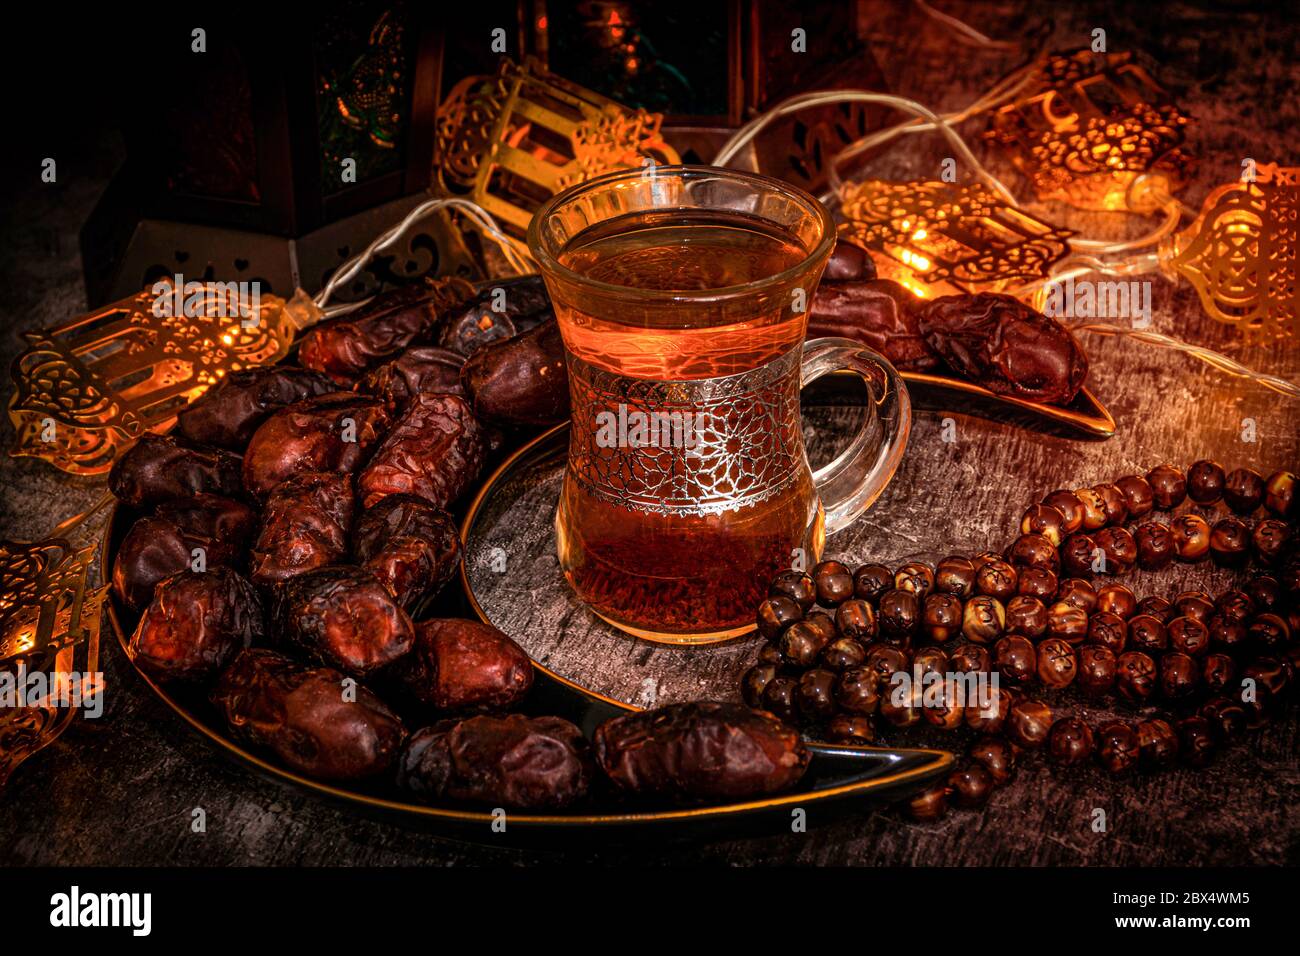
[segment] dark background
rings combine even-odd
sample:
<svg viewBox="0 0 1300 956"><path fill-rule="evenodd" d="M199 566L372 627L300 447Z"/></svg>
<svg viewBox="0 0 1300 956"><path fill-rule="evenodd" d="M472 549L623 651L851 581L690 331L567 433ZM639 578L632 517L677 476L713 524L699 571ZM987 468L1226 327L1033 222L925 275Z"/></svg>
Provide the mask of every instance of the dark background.
<svg viewBox="0 0 1300 956"><path fill-rule="evenodd" d="M218 757L140 685L106 627L102 653L110 689L104 718L77 721L63 737L20 769L0 797L0 859L19 864L529 864L545 860L734 864L1275 864L1300 862L1300 737L1294 712L1224 755L1212 768L1113 782L1091 767L1067 775L1031 760L984 811L955 813L937 825L916 825L891 812L868 813L804 834L678 847L655 842L629 849L560 846L553 854L469 846L365 819L266 782ZM1183 465L1202 455L1267 471L1300 461L1296 405L1173 354L1090 337L1091 385L1119 420L1120 434L1105 444L1076 443L950 412L919 414L902 472L870 513L829 548L853 561L934 557L1000 543L1024 503L1052 487L1091 484L1170 459ZM228 15L243 29L263 31L269 45L291 42L310 9L267 4L196 14L146 5L87 11L31 8L9 13L2 63L8 127L0 187L5 243L0 253L0 361L7 363L21 346L18 332L64 320L85 308L76 235L121 158L120 118L148 111L168 79L161 48L188 43L189 28ZM1300 32L1288 4L1044 4L1008 2L935 4L991 35L1014 39L1041 28L1057 50L1085 45L1094 26L1106 28L1111 50L1139 49L1196 122L1188 137L1201 165L1181 198L1197 208L1210 188L1237 178L1242 156L1295 163L1300 107L1296 69ZM872 45L892 90L945 110L964 106L1020 62L1024 55L967 46L905 2L866 4ZM59 475L36 461L0 460L0 533L33 539L98 496L97 485ZM1248 345L1203 315L1192 289L1156 279L1156 328L1210 345L1272 373L1300 379L1295 347ZM906 179L930 168L943 148L932 141L895 147L874 172ZM1091 235L1136 235L1146 224L1054 208L1050 214ZM1169 573L1150 582L1149 594L1220 583L1204 568ZM1237 438L1243 415L1258 419L1262 441L1246 447ZM943 416L955 417L963 441L948 447L937 439ZM59 184L39 183L39 159L59 157ZM1100 805L1112 821L1107 835L1091 833L1088 815ZM190 812L197 805L207 810L208 833L190 832Z"/></svg>

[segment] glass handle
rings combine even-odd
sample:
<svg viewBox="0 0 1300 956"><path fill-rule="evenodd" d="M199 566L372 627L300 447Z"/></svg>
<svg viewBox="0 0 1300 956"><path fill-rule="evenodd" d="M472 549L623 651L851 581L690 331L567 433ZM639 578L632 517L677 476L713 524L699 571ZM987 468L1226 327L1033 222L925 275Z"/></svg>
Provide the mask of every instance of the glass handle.
<svg viewBox="0 0 1300 956"><path fill-rule="evenodd" d="M849 370L859 375L867 386L866 420L847 448L832 461L812 474L824 510L826 535L830 535L850 524L877 499L895 472L905 450L911 427L911 405L907 390L899 374L886 359L870 348L846 338L817 338L804 343L800 384L801 389L830 371Z"/></svg>

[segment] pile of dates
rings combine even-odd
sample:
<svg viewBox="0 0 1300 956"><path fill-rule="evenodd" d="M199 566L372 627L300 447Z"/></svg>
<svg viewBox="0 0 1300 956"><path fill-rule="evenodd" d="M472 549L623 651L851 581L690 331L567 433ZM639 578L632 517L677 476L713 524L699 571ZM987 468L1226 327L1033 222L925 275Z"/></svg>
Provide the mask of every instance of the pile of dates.
<svg viewBox="0 0 1300 956"><path fill-rule="evenodd" d="M483 623L421 613L460 567L462 545L450 510L475 484L502 429L550 424L568 416L568 398L558 331L539 278L526 277L476 292L457 279L404 288L308 331L298 353L299 365L236 371L182 412L174 436L145 435L116 462L109 489L137 517L117 551L111 580L117 602L140 617L128 644L133 661L155 681L201 689L233 735L304 776L327 781L389 781L418 799L467 801L496 807L560 809L593 799L596 791L688 801L750 796L787 788L801 777L809 757L797 733L772 716L738 704L691 703L610 719L588 741L576 726L558 717L525 715L534 673L530 658L508 635Z"/></svg>
<svg viewBox="0 0 1300 956"><path fill-rule="evenodd" d="M994 293L956 294L923 301L898 282L878 278L870 256L859 247L841 240L834 250L810 310L808 337L841 336L863 342L887 358L900 371L949 373L999 394L1047 404L1065 405L1072 401L1087 377L1087 359L1068 329L1052 318L1043 315L1012 296Z"/></svg>

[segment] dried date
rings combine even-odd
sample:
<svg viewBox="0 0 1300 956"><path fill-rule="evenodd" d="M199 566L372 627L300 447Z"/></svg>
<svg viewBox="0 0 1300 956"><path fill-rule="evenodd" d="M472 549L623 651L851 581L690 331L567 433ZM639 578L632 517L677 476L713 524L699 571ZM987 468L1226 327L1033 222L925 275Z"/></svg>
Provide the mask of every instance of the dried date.
<svg viewBox="0 0 1300 956"><path fill-rule="evenodd" d="M596 759L607 775L622 789L632 793L692 800L737 799L779 791L800 780L808 764L809 754L796 731L765 711L756 711L742 705L717 702L700 702L669 705L655 710L608 719L597 728L594 739Z"/></svg>
<svg viewBox="0 0 1300 956"><path fill-rule="evenodd" d="M236 572L227 568L213 568L205 572L182 571L161 581L129 642L128 651L133 660L151 675L161 680L204 680L214 675L240 651L263 637L265 628L262 609L255 588Z"/></svg>
<svg viewBox="0 0 1300 956"><path fill-rule="evenodd" d="M461 371L465 363L464 357L450 350L433 346L408 348L395 359L369 372L359 384L357 389L381 399L390 417L396 417L408 407L414 396L426 392L464 396L465 392L461 384Z"/></svg>
<svg viewBox="0 0 1300 956"><path fill-rule="evenodd" d="M456 799L518 809L562 809L585 797L594 775L589 745L576 726L558 717L531 718L520 715L474 717L457 723L448 721L417 731L411 737L399 761L398 785L426 800Z"/></svg>
<svg viewBox="0 0 1300 956"><path fill-rule="evenodd" d="M251 576L256 583L265 585L279 583L304 572L335 563L344 557L348 549L348 537L353 521L354 502L351 476L332 472L305 472L280 483L271 491L264 510L260 532L252 552Z"/></svg>
<svg viewBox="0 0 1300 956"><path fill-rule="evenodd" d="M414 625L387 589L368 570L339 564L295 576L285 583L276 595L275 619L279 622L282 640L316 660L355 676L365 677L406 655L414 644Z"/></svg>
<svg viewBox="0 0 1300 956"><path fill-rule="evenodd" d="M308 369L283 366L272 366L230 372L222 381L178 414L177 431L192 441L236 451L244 450L258 426L277 409L338 389L329 377Z"/></svg>
<svg viewBox="0 0 1300 956"><path fill-rule="evenodd" d="M243 463L244 483L248 491L264 499L276 485L296 474L307 472L329 472L350 473L356 471L387 428L388 419L379 400L347 392L338 392L317 397L276 411L256 431L246 450Z"/></svg>
<svg viewBox="0 0 1300 956"><path fill-rule="evenodd" d="M234 735L255 745L270 749L291 769L321 780L352 780L372 777L390 771L402 748L406 734L400 719L370 690L346 680L344 674L330 668L306 666L273 650L251 649L242 651L222 674L210 697Z"/></svg>
<svg viewBox="0 0 1300 956"><path fill-rule="evenodd" d="M488 344L516 336L554 318L548 293L541 275L527 275L510 279L494 280L482 285L473 298L450 311L440 330L439 344L468 358Z"/></svg>
<svg viewBox="0 0 1300 956"><path fill-rule="evenodd" d="M928 371L938 366L938 359L921 333L917 313L918 299L904 287L894 281L877 279L867 281L831 283L820 287L814 297L808 320L808 336L842 336L864 343L885 357L898 369L909 371Z"/></svg>
<svg viewBox="0 0 1300 956"><path fill-rule="evenodd" d="M384 440L358 479L357 488L364 507L369 508L388 495L402 493L415 495L440 508L446 508L468 489L480 472L486 455L484 432L467 403L453 395L422 394L417 396Z"/></svg>
<svg viewBox="0 0 1300 956"><path fill-rule="evenodd" d="M555 424L570 417L569 394L563 342L557 321L549 321L510 339L492 343L478 350L465 365L461 378L475 413L487 421L502 425L539 426Z"/></svg>
<svg viewBox="0 0 1300 956"><path fill-rule="evenodd" d="M955 373L996 393L1052 404L1069 404L1083 384L1088 368L1086 357L1070 333L1062 324L1040 313L1011 296L994 293L945 295L922 306L918 315L919 327L928 344Z"/></svg>
<svg viewBox="0 0 1300 956"><path fill-rule="evenodd" d="M243 492L240 456L223 449L191 446L172 437L146 433L113 464L108 481L109 489L119 502L132 507L142 507L203 492L235 497Z"/></svg>
<svg viewBox="0 0 1300 956"><path fill-rule="evenodd" d="M414 651L400 667L400 678L412 695L422 702L443 711L508 710L522 701L532 686L533 670L530 658L517 644L501 631L487 624L461 619L430 619L417 623Z"/></svg>
<svg viewBox="0 0 1300 956"><path fill-rule="evenodd" d="M199 570L222 566L242 566L247 546L256 528L257 513L243 502L217 495L200 493L192 496L163 503L150 515L138 519L125 536L115 556L112 578L113 593L129 608L138 610L149 603L158 582L174 573L188 569Z"/></svg>
<svg viewBox="0 0 1300 956"><path fill-rule="evenodd" d="M356 527L354 554L358 562L372 572L408 611L425 595L435 592L455 574L461 559L460 540L455 523L449 514L412 495L396 494L388 496L361 515Z"/></svg>

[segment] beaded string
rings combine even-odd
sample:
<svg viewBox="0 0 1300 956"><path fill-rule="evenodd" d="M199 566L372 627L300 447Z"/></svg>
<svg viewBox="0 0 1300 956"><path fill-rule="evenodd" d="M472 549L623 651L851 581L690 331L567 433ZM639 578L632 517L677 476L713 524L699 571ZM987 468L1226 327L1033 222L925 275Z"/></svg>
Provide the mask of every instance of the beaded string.
<svg viewBox="0 0 1300 956"><path fill-rule="evenodd" d="M1262 724L1280 707L1300 665L1300 556L1295 529L1297 478L1284 470L1265 477L1247 468L1227 473L1215 462L1202 459L1185 473L1169 464L1089 488L1053 491L1022 514L1019 535L1004 551L946 558L934 568L916 561L895 570L869 563L852 572L838 561L823 561L809 574L791 570L777 577L758 612L759 631L770 640L741 682L745 700L792 722L821 725L822 736L840 743L872 743L880 722L901 729L923 723L949 731L964 726L983 734L947 781L910 800L907 810L918 820L942 816L950 802L963 807L981 806L995 787L1006 783L1020 754L1043 748L1057 765L1072 766L1094 757L1111 775L1170 766L1178 757L1194 768L1209 763L1217 747ZM1201 590L1141 599L1118 580L1096 587L1087 579L1095 574L1111 577L1205 560L1238 570L1253 562L1262 569L1240 588L1229 588L1216 600ZM1050 704L1027 693L1034 684L1053 692L1075 685L1089 698L1115 697L1135 706L1159 699L1182 713L1158 712L1135 721L1107 720L1095 728L1076 716L1058 717ZM931 700L924 699L924 680L898 695L890 687L899 671L915 676L954 674L999 679L986 707L964 707L952 684L935 681ZM1200 507L1225 504L1229 512L1211 524L1192 510L1163 522L1152 513L1176 509L1187 500ZM931 643L911 649L918 633Z"/></svg>

